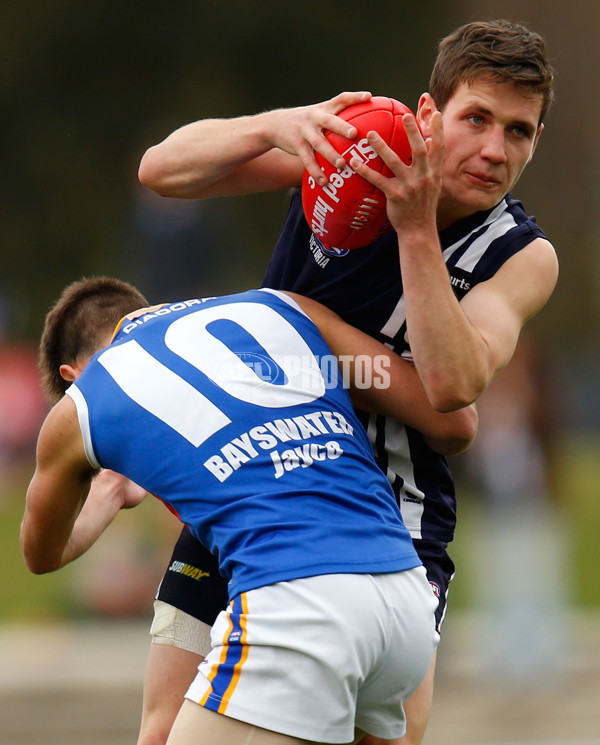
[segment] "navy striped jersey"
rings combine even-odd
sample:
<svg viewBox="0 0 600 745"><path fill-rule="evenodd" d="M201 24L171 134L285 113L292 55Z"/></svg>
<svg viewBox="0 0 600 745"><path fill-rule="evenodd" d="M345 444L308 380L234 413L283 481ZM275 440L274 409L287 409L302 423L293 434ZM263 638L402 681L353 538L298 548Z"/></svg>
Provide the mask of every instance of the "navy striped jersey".
<svg viewBox="0 0 600 745"><path fill-rule="evenodd" d="M255 290L236 295L168 304L135 320L123 323L110 346L96 354L67 392L75 402L88 458L93 467L104 467L122 473L164 501L219 560L220 571L230 582L229 595L285 580L329 573L376 573L404 570L420 564L388 480L376 465L366 432L355 415L335 359L313 321L288 296L269 290Z"/></svg>
<svg viewBox="0 0 600 745"><path fill-rule="evenodd" d="M400 354L410 357L396 234L392 231L371 245L355 250L327 249L312 233L304 217L301 201L301 193L299 189L293 194L288 215L263 281L263 286L296 292L310 297L328 306L349 323L383 342ZM413 538L448 543L453 539L456 516L455 487L445 458L433 452L425 443L420 433L393 420L359 413L373 444L377 461L389 478L400 505L405 522ZM538 237L545 237L533 218L526 214L521 203L509 195L495 207L460 220L440 233L440 242L455 294L460 299L475 285L492 277L509 258Z"/></svg>

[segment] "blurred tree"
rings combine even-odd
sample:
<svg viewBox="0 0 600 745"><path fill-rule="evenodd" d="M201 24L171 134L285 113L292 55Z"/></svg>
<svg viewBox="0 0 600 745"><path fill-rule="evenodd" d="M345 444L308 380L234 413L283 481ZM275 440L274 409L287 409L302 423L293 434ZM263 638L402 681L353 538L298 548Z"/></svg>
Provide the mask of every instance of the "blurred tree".
<svg viewBox="0 0 600 745"><path fill-rule="evenodd" d="M561 274L557 288L547 308L532 323L538 337L548 348L553 347L562 354L577 355L577 348L588 339L596 338L600 304L600 266L598 262L600 150L597 143L597 133L600 127L600 46L596 42L600 29L600 7L597 0L575 0L567 5L559 0L462 0L464 20L504 17L523 23L543 34L547 41L556 76L556 101L547 118L545 130L535 155L533 167L526 171L517 191L527 208L534 213L557 249L561 265Z"/></svg>
<svg viewBox="0 0 600 745"><path fill-rule="evenodd" d="M50 0L42 4L24 0L6 4L1 30L0 138L5 176L0 184L1 212L0 277L22 301L21 321L27 335L37 337L44 312L65 282L89 272L123 273L129 270L121 257L129 250L122 226L129 221L139 159L144 150L179 125L200 117L227 116L322 100L344 89L368 89L397 97L414 107L420 92L426 89L438 39L464 21L502 16L524 21L546 34L557 69L558 104L552 109L534 167L526 173L518 192L557 245L562 263L561 282L546 312L532 322L550 344L561 338L567 343L591 330L580 318L597 312L596 226L588 221L598 197L596 173L599 161L594 139L598 124L598 45L579 43L600 26L596 0L574 0L581 12L565 11L559 0L530 0L525 10L518 0L462 0L452 3L433 0L418 4L381 0L367 12L358 0L247 3L240 0L218 4L181 0L171 7L153 0L142 2ZM214 288L223 291L259 282L287 202L283 195L259 195L220 204L214 215L233 224L243 243L232 258L229 281ZM576 111L577 137L564 136L572 127ZM580 302L568 302L576 291Z"/></svg>
<svg viewBox="0 0 600 745"><path fill-rule="evenodd" d="M368 12L358 0L295 3L263 2L202 3L186 0L170 5L155 1L122 3L115 0L50 0L42 4L25 0L11 3L4 9L0 49L3 73L0 92L2 158L5 176L0 186L2 247L0 251L0 276L25 300L25 333L37 337L44 312L65 283L86 273L121 273L127 245L119 243L120 225L127 222L139 159L145 148L188 120L210 116L227 116L322 100L342 90L365 88L402 99L414 107L419 93L426 88L437 40L451 25L448 3L438 0L417 4L383 0ZM232 209L244 245L233 264L238 274L228 285L258 283L287 204L281 195L259 195Z"/></svg>

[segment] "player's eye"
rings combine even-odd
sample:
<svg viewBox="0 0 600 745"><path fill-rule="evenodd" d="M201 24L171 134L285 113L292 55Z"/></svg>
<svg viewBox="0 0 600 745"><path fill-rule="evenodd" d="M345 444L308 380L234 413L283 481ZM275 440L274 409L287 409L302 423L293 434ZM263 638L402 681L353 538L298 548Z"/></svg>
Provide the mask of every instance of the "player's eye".
<svg viewBox="0 0 600 745"><path fill-rule="evenodd" d="M472 114L468 116L468 120L476 126L480 126L484 124L484 117L478 114Z"/></svg>
<svg viewBox="0 0 600 745"><path fill-rule="evenodd" d="M518 138L527 139L531 138L531 133L529 129L525 127L518 126L513 127L513 132Z"/></svg>

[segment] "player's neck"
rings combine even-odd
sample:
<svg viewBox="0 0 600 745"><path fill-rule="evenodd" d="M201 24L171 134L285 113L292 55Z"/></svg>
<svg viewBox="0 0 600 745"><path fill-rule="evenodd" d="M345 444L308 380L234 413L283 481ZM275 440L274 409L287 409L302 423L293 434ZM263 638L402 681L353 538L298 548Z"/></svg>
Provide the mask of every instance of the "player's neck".
<svg viewBox="0 0 600 745"><path fill-rule="evenodd" d="M473 216L483 211L488 211L494 208L497 204L482 204L479 209L471 205L462 205L458 203L443 204L440 200L436 215L436 220L438 232L450 227L461 221Z"/></svg>

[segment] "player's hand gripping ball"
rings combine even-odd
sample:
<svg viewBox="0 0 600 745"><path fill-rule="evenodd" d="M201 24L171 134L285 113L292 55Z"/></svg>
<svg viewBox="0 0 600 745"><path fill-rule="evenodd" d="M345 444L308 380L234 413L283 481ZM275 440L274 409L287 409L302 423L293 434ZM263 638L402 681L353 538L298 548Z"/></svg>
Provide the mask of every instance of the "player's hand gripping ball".
<svg viewBox="0 0 600 745"><path fill-rule="evenodd" d="M367 141L366 134L372 130L376 131L407 165L413 160L411 150L401 117L412 110L396 100L386 97L373 97L367 102L353 105L340 112L339 116L357 129L357 138L350 140L328 131L324 134L331 144L344 158L347 164L342 169L336 168L318 153L314 153L318 162L328 179L328 183L322 187L318 185L305 169L302 184L302 200L305 217L312 231L326 248L355 249L366 246L391 229L386 212L386 200L384 194L352 170L348 164L353 157L357 157L374 169L388 176L393 175Z"/></svg>

